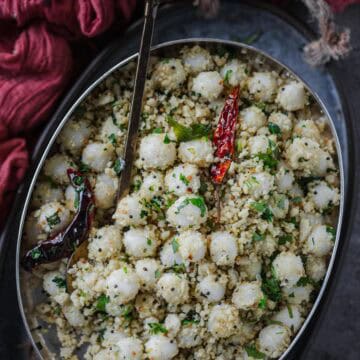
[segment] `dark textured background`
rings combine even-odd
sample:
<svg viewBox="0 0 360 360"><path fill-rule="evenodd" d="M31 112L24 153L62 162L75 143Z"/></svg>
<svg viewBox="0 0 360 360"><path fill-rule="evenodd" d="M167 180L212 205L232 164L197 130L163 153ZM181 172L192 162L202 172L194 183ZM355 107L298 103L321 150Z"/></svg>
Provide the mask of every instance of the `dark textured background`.
<svg viewBox="0 0 360 360"><path fill-rule="evenodd" d="M309 360L360 360L360 220L360 210L358 206L352 229L352 234L343 259L343 263L335 286L332 292L332 297L328 301L326 309L322 314L319 324L312 333L312 337L309 341L308 351L304 354L303 358ZM360 140L360 21L360 5L354 5L349 7L342 13L336 16L337 23L351 28L353 50L350 56L336 65L336 71L340 76L340 81L345 91L345 96L351 112L357 123L355 138ZM356 161L349 165L357 168L356 175L350 182L359 183L360 160L359 155L360 145L356 143ZM303 7L297 4L288 8L295 17L303 19L309 19L305 16ZM352 200L359 204L360 192ZM309 23L310 27L315 25Z"/></svg>
<svg viewBox="0 0 360 360"><path fill-rule="evenodd" d="M357 220L360 216L359 208L352 226L352 233L347 247L343 250L345 254L342 259L341 269L337 277L337 281L332 290L332 294L328 299L320 319L311 335L307 349L301 359L320 360L355 360L360 359L360 283L360 241L359 237L360 231L360 224ZM352 28L352 42L353 50L350 56L346 59L333 66L346 98L352 118L360 124L360 5L352 5L344 12L336 16L338 24ZM27 348L28 344L25 337L20 336L19 327L21 319L17 311L16 297L13 281L3 279L0 283L0 359L20 359L20 351L23 347ZM290 1L287 10L294 16L314 28L315 24L311 22L306 11L299 1ZM356 175L349 181L358 182L360 165L358 154L359 145L357 143L354 163L349 165L356 168ZM5 265L11 268L11 259L5 259ZM359 127L356 127L356 134L355 138L359 139ZM357 193L353 200L356 204L360 197Z"/></svg>

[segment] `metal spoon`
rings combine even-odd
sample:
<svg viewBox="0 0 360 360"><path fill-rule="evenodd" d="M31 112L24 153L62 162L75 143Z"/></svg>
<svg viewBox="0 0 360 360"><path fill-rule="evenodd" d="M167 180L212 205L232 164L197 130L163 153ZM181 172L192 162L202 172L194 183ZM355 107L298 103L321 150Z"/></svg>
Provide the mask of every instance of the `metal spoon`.
<svg viewBox="0 0 360 360"><path fill-rule="evenodd" d="M124 162L124 167L122 171L117 194L117 201L129 193L133 164L135 156L138 131L141 120L142 102L144 91L151 46L156 15L159 4L159 0L146 0L145 4L144 23L142 33L134 86L130 116L126 142ZM66 283L68 293L73 290L72 284L73 278L69 271L70 268L82 258L86 259L88 256L87 246L88 248L88 240L85 240L74 252L70 258L67 265Z"/></svg>

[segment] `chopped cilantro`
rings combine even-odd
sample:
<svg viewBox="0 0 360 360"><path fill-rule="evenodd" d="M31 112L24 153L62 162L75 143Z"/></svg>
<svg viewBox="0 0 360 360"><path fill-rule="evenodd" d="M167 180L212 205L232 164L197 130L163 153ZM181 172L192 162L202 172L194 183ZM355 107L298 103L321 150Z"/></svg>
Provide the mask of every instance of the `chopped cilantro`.
<svg viewBox="0 0 360 360"><path fill-rule="evenodd" d="M244 183L248 189L250 189L259 184L259 182L255 176L250 176L252 177L244 182Z"/></svg>
<svg viewBox="0 0 360 360"><path fill-rule="evenodd" d="M191 182L187 179L185 175L181 173L179 176L179 178L187 187L190 183Z"/></svg>
<svg viewBox="0 0 360 360"><path fill-rule="evenodd" d="M176 238L173 238L172 240L172 244L171 242L173 251L175 254L178 250L180 246Z"/></svg>
<svg viewBox="0 0 360 360"><path fill-rule="evenodd" d="M265 236L262 234L255 232L254 232L252 236L252 240L255 241L261 241L265 239Z"/></svg>
<svg viewBox="0 0 360 360"><path fill-rule="evenodd" d="M59 305L55 305L57 306L54 308L54 314L58 316L61 314L61 307Z"/></svg>
<svg viewBox="0 0 360 360"><path fill-rule="evenodd" d="M258 158L258 159L263 161L265 167L266 167L272 170L276 169L276 168L278 164L278 160L270 153L260 153L255 156Z"/></svg>
<svg viewBox="0 0 360 360"><path fill-rule="evenodd" d="M30 255L33 260L36 260L40 258L41 256L41 251L38 249L36 248L32 250L31 251Z"/></svg>
<svg viewBox="0 0 360 360"><path fill-rule="evenodd" d="M147 245L151 246L152 244L152 240L149 238L147 238Z"/></svg>
<svg viewBox="0 0 360 360"><path fill-rule="evenodd" d="M262 290L267 297L271 300L275 302L279 302L280 301L282 297L281 293L280 282L277 278L274 270L272 266L271 271L271 275L268 279L265 272L262 273Z"/></svg>
<svg viewBox="0 0 360 360"><path fill-rule="evenodd" d="M89 172L90 169L88 165L82 162L80 162L79 167L78 167L80 172L82 173L86 173Z"/></svg>
<svg viewBox="0 0 360 360"><path fill-rule="evenodd" d="M277 207L283 210L285 209L285 198L286 197L282 196L278 199L277 203Z"/></svg>
<svg viewBox="0 0 360 360"><path fill-rule="evenodd" d="M243 145L241 141L241 139L237 139L235 144L236 148L236 150L239 154L243 149Z"/></svg>
<svg viewBox="0 0 360 360"><path fill-rule="evenodd" d="M171 141L168 135L169 134L165 134L164 141L163 139L164 144L169 144Z"/></svg>
<svg viewBox="0 0 360 360"><path fill-rule="evenodd" d="M264 353L260 352L256 349L255 345L247 345L246 347L245 345L245 350L248 356L255 359L265 359L266 357L266 355Z"/></svg>
<svg viewBox="0 0 360 360"><path fill-rule="evenodd" d="M261 310L265 310L266 309L267 299L265 294L264 297L261 299L260 300L258 304L258 308L263 309Z"/></svg>
<svg viewBox="0 0 360 360"><path fill-rule="evenodd" d="M158 269L156 269L155 274L155 278L160 278L161 274L160 270Z"/></svg>
<svg viewBox="0 0 360 360"><path fill-rule="evenodd" d="M253 105L257 107L263 111L263 112L268 113L267 108L267 104L263 102L255 102Z"/></svg>
<svg viewBox="0 0 360 360"><path fill-rule="evenodd" d="M328 234L329 233L332 237L333 242L334 241L336 236L336 229L335 231L334 227L330 226L326 226L326 230Z"/></svg>
<svg viewBox="0 0 360 360"><path fill-rule="evenodd" d="M100 343L101 342L104 340L104 334L106 330L106 328L101 329L99 330L99 334L97 339Z"/></svg>
<svg viewBox="0 0 360 360"><path fill-rule="evenodd" d="M292 320L293 317L293 312L290 304L287 304L287 308L289 316Z"/></svg>
<svg viewBox="0 0 360 360"><path fill-rule="evenodd" d="M134 315L134 307L131 305L123 305L122 307L121 316L126 319L124 320L131 321L133 319Z"/></svg>
<svg viewBox="0 0 360 360"><path fill-rule="evenodd" d="M124 168L125 164L125 161L123 159L119 158L117 158L114 163L114 164L113 168L116 174L119 175L120 175L120 174Z"/></svg>
<svg viewBox="0 0 360 360"><path fill-rule="evenodd" d="M281 134L281 130L279 126L278 125L271 122L268 123L268 128L271 134L277 134L275 135Z"/></svg>
<svg viewBox="0 0 360 360"><path fill-rule="evenodd" d="M230 69L226 71L224 78L224 82L225 84L229 84L229 79L233 72L234 71Z"/></svg>
<svg viewBox="0 0 360 360"><path fill-rule="evenodd" d="M270 222L271 222L273 218L273 214L271 210L266 202L260 201L258 202L254 202L250 204L251 208L255 210L260 213L261 213L261 218Z"/></svg>
<svg viewBox="0 0 360 360"><path fill-rule="evenodd" d="M174 272L175 273L179 274L180 273L184 273L186 270L185 264L183 263L179 264L174 264L171 268Z"/></svg>
<svg viewBox="0 0 360 360"><path fill-rule="evenodd" d="M110 299L109 297L104 294L101 294L97 299L96 305L96 309L97 311L105 313L106 311L106 305L109 303Z"/></svg>
<svg viewBox="0 0 360 360"><path fill-rule="evenodd" d="M306 177L302 177L298 179L297 178L297 182L303 191L305 195L307 194L309 190L308 187L309 184L314 181L321 180L322 178L323 177L315 176L310 176Z"/></svg>
<svg viewBox="0 0 360 360"><path fill-rule="evenodd" d="M83 185L84 181L84 178L81 176L75 176L73 180L73 181L76 186L80 186Z"/></svg>
<svg viewBox="0 0 360 360"><path fill-rule="evenodd" d="M278 242L279 245L283 245L287 243L288 242L292 242L293 238L292 235L286 234L287 235L280 236Z"/></svg>
<svg viewBox="0 0 360 360"><path fill-rule="evenodd" d="M260 153L255 156L259 159L263 161L265 167L269 168L270 170L274 170L276 169L278 164L279 152L278 148L275 143L271 140L269 140L269 145L267 150L266 153Z"/></svg>
<svg viewBox="0 0 360 360"><path fill-rule="evenodd" d="M206 213L206 206L203 197L194 197L192 198L187 198L179 205L176 212L177 215L180 211L182 209L188 205L191 204L199 208L201 212L201 217L204 217Z"/></svg>
<svg viewBox="0 0 360 360"><path fill-rule="evenodd" d="M143 183L139 180L136 180L133 186L134 191L138 191L140 188L142 184Z"/></svg>
<svg viewBox="0 0 360 360"><path fill-rule="evenodd" d="M57 212L52 215L48 217L46 217L47 222L50 227L51 228L52 228L61 222L60 218Z"/></svg>
<svg viewBox="0 0 360 360"><path fill-rule="evenodd" d="M311 285L313 284L313 280L306 276L305 277L301 277L298 281L296 285L296 286L301 287L303 287L310 284Z"/></svg>
<svg viewBox="0 0 360 360"><path fill-rule="evenodd" d="M287 220L288 222L293 224L294 226L295 224L296 229L299 225L296 219L296 217L292 217L288 220Z"/></svg>
<svg viewBox="0 0 360 360"><path fill-rule="evenodd" d="M298 196L299 197L294 197L291 201L296 204L300 204L302 202L302 198Z"/></svg>
<svg viewBox="0 0 360 360"><path fill-rule="evenodd" d="M193 310L189 310L185 317L181 322L181 324L185 326L188 325L192 324L196 324L200 323L200 318L199 314L195 311Z"/></svg>
<svg viewBox="0 0 360 360"><path fill-rule="evenodd" d="M159 128L154 128L156 129L153 129L152 133L156 134L160 134L163 133L163 129Z"/></svg>
<svg viewBox="0 0 360 360"><path fill-rule="evenodd" d="M125 266L123 266L123 271L126 275L128 272L128 268Z"/></svg>
<svg viewBox="0 0 360 360"><path fill-rule="evenodd" d="M53 282L60 288L66 288L66 283L65 279L57 276L53 278L52 281Z"/></svg>
<svg viewBox="0 0 360 360"><path fill-rule="evenodd" d="M109 135L108 138L114 147L115 145L116 147L117 142L116 137L117 136L113 133Z"/></svg>
<svg viewBox="0 0 360 360"><path fill-rule="evenodd" d="M141 210L140 214L140 218L143 219L143 218L148 216L148 212L145 210Z"/></svg>
<svg viewBox="0 0 360 360"><path fill-rule="evenodd" d="M168 331L162 324L153 322L155 323L148 323L148 325L150 329L150 333L152 334L156 334L160 333L167 334L168 332Z"/></svg>
<svg viewBox="0 0 360 360"><path fill-rule="evenodd" d="M179 142L184 142L204 137L209 137L211 130L211 125L207 125L199 124L200 123L193 124L189 127L187 127L181 124L176 121L170 116L168 116L167 119L168 122L173 129L176 137Z"/></svg>

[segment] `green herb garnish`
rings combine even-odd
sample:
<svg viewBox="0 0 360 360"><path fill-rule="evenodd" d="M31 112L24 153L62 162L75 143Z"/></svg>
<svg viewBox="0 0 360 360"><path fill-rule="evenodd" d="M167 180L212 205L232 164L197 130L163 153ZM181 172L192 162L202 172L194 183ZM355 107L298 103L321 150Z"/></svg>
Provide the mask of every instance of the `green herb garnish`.
<svg viewBox="0 0 360 360"><path fill-rule="evenodd" d="M174 271L173 272L177 274L186 272L186 268L184 263L180 263L182 264L175 264L170 268Z"/></svg>
<svg viewBox="0 0 360 360"><path fill-rule="evenodd" d="M96 306L96 310L100 312L105 313L106 311L106 305L110 302L110 298L104 294L101 294L97 299Z"/></svg>
<svg viewBox="0 0 360 360"><path fill-rule="evenodd" d="M143 219L143 218L148 216L148 212L145 210L141 210L140 214L140 218Z"/></svg>
<svg viewBox="0 0 360 360"><path fill-rule="evenodd" d="M326 230L328 234L329 233L332 237L332 241L334 241L336 236L336 231L334 227L330 226L326 226Z"/></svg>
<svg viewBox="0 0 360 360"><path fill-rule="evenodd" d="M255 232L254 232L252 236L252 240L255 241L261 241L265 239L265 236L262 234Z"/></svg>
<svg viewBox="0 0 360 360"><path fill-rule="evenodd" d="M120 174L124 168L125 164L125 161L123 159L119 158L117 158L114 163L114 164L113 168L116 174L119 175L120 175Z"/></svg>
<svg viewBox="0 0 360 360"><path fill-rule="evenodd" d="M200 318L199 314L194 311L195 310L191 310L186 314L185 318L181 321L181 324L185 326L188 325L192 324L196 324L200 323Z"/></svg>
<svg viewBox="0 0 360 360"><path fill-rule="evenodd" d="M269 140L269 145L267 150L266 153L260 153L256 155L255 155L258 159L263 161L265 167L269 168L270 170L274 170L276 169L278 164L279 152L278 148L275 143L271 140Z"/></svg>
<svg viewBox="0 0 360 360"><path fill-rule="evenodd" d="M60 288L66 288L66 283L65 279L57 276L53 278L52 281L53 282Z"/></svg>
<svg viewBox="0 0 360 360"><path fill-rule="evenodd" d="M164 144L169 144L171 141L168 135L169 134L165 134L164 141L163 139Z"/></svg>
<svg viewBox="0 0 360 360"><path fill-rule="evenodd" d="M185 175L181 173L179 176L179 178L187 187L190 183L191 182L187 179Z"/></svg>
<svg viewBox="0 0 360 360"><path fill-rule="evenodd" d="M154 128L156 129L153 129L152 133L156 134L160 134L163 133L163 129L159 128Z"/></svg>
<svg viewBox="0 0 360 360"><path fill-rule="evenodd" d="M148 325L150 329L150 333L152 334L156 334L160 333L167 334L168 332L168 331L162 324L153 322L155 323L148 323Z"/></svg>
<svg viewBox="0 0 360 360"><path fill-rule="evenodd" d="M253 358L256 359L265 359L266 357L266 355L264 353L260 352L256 349L255 345L247 345L246 347L245 345L245 350L248 356Z"/></svg>
<svg viewBox="0 0 360 360"><path fill-rule="evenodd" d="M127 321L131 321L133 319L134 315L134 307L131 305L123 305L122 307L121 316L127 320Z"/></svg>
<svg viewBox="0 0 360 360"><path fill-rule="evenodd" d="M293 317L293 312L291 307L290 304L287 304L287 308L289 316L292 320Z"/></svg>
<svg viewBox="0 0 360 360"><path fill-rule="evenodd" d="M305 277L301 277L298 281L296 285L296 286L301 287L303 287L307 285L311 285L313 284L313 280L306 276Z"/></svg>
<svg viewBox="0 0 360 360"><path fill-rule="evenodd" d="M169 124L173 129L177 139L177 141L182 142L190 141L196 139L198 139L204 137L208 138L210 134L211 130L211 125L206 125L195 123L197 124L193 124L189 127L187 127L179 123L170 116L169 117L168 115L167 120Z"/></svg>
<svg viewBox="0 0 360 360"><path fill-rule="evenodd" d="M261 299L260 300L258 305L258 309L259 308L263 310L265 310L266 309L267 299L265 294L264 297Z"/></svg>
<svg viewBox="0 0 360 360"><path fill-rule="evenodd" d="M138 191L140 188L142 184L143 183L139 180L136 180L133 186L134 191Z"/></svg>
<svg viewBox="0 0 360 360"><path fill-rule="evenodd" d="M195 197L191 198L186 198L178 207L176 212L174 213L179 214L180 210L187 206L187 205L191 204L199 208L201 212L201 217L204 217L206 213L206 206L203 197Z"/></svg>
<svg viewBox="0 0 360 360"><path fill-rule="evenodd" d="M40 250L35 248L36 249L33 249L30 253L31 258L35 260L39 259L40 258L42 253L41 252Z"/></svg>
<svg viewBox="0 0 360 360"><path fill-rule="evenodd" d="M90 169L88 165L82 162L80 162L79 167L78 167L80 172L82 173L86 173L90 171Z"/></svg>
<svg viewBox="0 0 360 360"><path fill-rule="evenodd" d="M51 228L52 228L61 222L60 218L58 214L59 213L54 213L54 214L48 217L46 217L47 222L50 227Z"/></svg>
<svg viewBox="0 0 360 360"><path fill-rule="evenodd" d="M161 274L160 270L158 268L155 272L155 278L160 278Z"/></svg>
<svg viewBox="0 0 360 360"><path fill-rule="evenodd" d="M104 339L104 334L106 330L106 328L102 328L104 329L100 329L99 332L98 339L97 337L98 342L102 342Z"/></svg>
<svg viewBox="0 0 360 360"><path fill-rule="evenodd" d="M273 214L269 206L265 202L261 201L257 202L254 202L250 204L251 208L255 210L260 213L261 213L261 218L267 221L271 222L273 218Z"/></svg>
<svg viewBox="0 0 360 360"><path fill-rule="evenodd" d="M280 236L278 242L279 245L283 245L287 243L288 242L292 242L293 238L292 235L286 234L287 235Z"/></svg>
<svg viewBox="0 0 360 360"><path fill-rule="evenodd" d="M300 204L302 202L302 198L298 196L299 197L293 197L295 198L291 199L292 202L296 204Z"/></svg>
<svg viewBox="0 0 360 360"><path fill-rule="evenodd" d="M277 135L281 134L281 130L279 126L278 125L271 122L268 123L268 128L271 134L273 134Z"/></svg>
<svg viewBox="0 0 360 360"><path fill-rule="evenodd" d="M256 178L255 176L250 176L252 177L244 182L244 183L248 189L250 189L259 184L259 182Z"/></svg>
<svg viewBox="0 0 360 360"><path fill-rule="evenodd" d="M176 238L173 238L172 240L172 244L171 242L173 251L175 254L178 250L180 246Z"/></svg>
<svg viewBox="0 0 360 360"><path fill-rule="evenodd" d="M229 79L233 72L234 71L230 69L226 71L224 78L224 82L225 84L229 84Z"/></svg>
<svg viewBox="0 0 360 360"><path fill-rule="evenodd" d="M271 300L275 302L279 302L280 301L282 297L280 285L280 281L277 278L273 267L271 267L271 275L268 279L265 272L262 273L262 290L267 297Z"/></svg>
<svg viewBox="0 0 360 360"><path fill-rule="evenodd" d="M305 195L308 193L309 189L308 190L308 185L312 182L320 180L324 179L323 178L318 176L310 176L306 177L302 177L298 179L297 178L297 182L303 191Z"/></svg>
<svg viewBox="0 0 360 360"><path fill-rule="evenodd" d="M114 147L115 145L116 147L117 142L116 137L117 136L113 133L109 135L108 138Z"/></svg>

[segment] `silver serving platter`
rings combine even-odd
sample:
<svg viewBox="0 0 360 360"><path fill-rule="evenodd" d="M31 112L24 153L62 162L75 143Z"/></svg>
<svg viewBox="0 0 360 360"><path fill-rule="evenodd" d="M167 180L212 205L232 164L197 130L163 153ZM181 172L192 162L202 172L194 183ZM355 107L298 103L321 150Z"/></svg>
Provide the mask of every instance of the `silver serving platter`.
<svg viewBox="0 0 360 360"><path fill-rule="evenodd" d="M23 230L33 190L43 165L58 135L77 107L92 91L113 72L137 58L137 53L119 62L111 68L90 85L74 103L58 125L38 162L36 169L28 190L22 210L20 222L17 232L16 269L17 294L21 314L26 330L38 356L42 359L59 358L59 352L60 344L57 338L55 328L50 326L45 333L43 328L47 328L47 324L39 320L33 313L34 307L46 299L41 290L41 283L35 277L20 268L20 256L24 251ZM337 254L340 238L344 207L344 186L345 182L343 160L339 139L333 120L320 98L301 77L279 61L266 53L248 45L234 41L206 38L191 38L166 42L153 47L151 52L152 56L168 56L177 52L185 45L201 44L211 49L222 47L238 52L243 52L254 57L262 56L265 62L273 68L284 70L303 83L309 92L314 98L320 111L327 117L329 127L333 136L337 152L337 160L340 177L340 202L337 223L336 237L333 250L323 282L312 308L300 329L287 349L279 359L286 359L304 334L321 302L329 280ZM77 353L80 357L84 350L82 346Z"/></svg>

